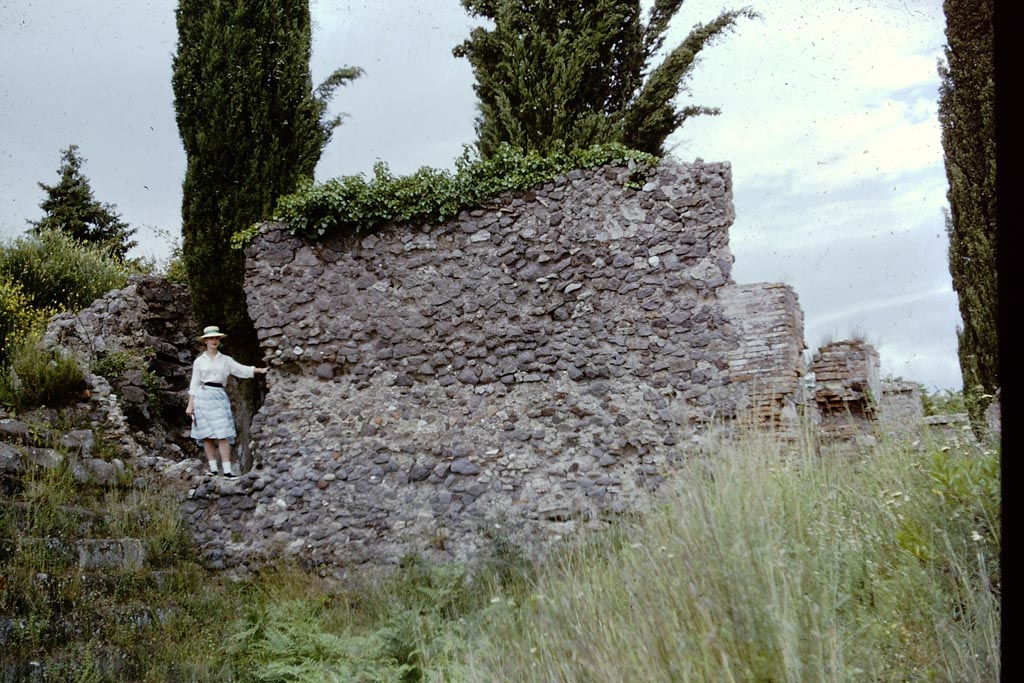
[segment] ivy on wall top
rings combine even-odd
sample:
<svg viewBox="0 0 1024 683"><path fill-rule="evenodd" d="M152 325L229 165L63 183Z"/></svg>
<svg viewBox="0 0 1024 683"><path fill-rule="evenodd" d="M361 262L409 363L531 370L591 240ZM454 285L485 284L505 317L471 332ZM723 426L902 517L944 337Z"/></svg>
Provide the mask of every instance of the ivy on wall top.
<svg viewBox="0 0 1024 683"><path fill-rule="evenodd" d="M395 177L383 161L374 165L374 176L368 181L361 175L345 176L317 184L310 180L303 181L295 193L279 197L272 219L286 224L292 234L314 240L330 235L356 235L374 232L388 222L436 223L449 219L464 210L507 191L522 191L551 180L572 170L614 164L628 167L633 171L625 186L640 186L647 170L658 163L658 158L617 143L607 143L569 152L558 150L544 157L536 152L523 152L504 143L494 155L484 159L471 159L468 149L456 162L455 172L423 167L410 175ZM243 248L258 232L258 224L235 234L232 239L232 248Z"/></svg>

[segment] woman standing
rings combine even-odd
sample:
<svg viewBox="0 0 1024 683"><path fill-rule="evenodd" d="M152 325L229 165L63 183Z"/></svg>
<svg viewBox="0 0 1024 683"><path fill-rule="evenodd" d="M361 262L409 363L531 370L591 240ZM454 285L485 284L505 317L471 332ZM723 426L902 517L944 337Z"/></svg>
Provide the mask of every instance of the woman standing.
<svg viewBox="0 0 1024 683"><path fill-rule="evenodd" d="M252 378L256 374L266 374L267 369L240 364L217 350L221 341L226 336L215 326L207 326L199 339L205 343L206 349L194 362L186 413L192 420L191 437L203 446L211 473L218 473L217 458L219 452L223 476L233 477L238 475L237 464L231 463L231 446L236 436L236 432L230 403L224 387L229 375L241 378Z"/></svg>

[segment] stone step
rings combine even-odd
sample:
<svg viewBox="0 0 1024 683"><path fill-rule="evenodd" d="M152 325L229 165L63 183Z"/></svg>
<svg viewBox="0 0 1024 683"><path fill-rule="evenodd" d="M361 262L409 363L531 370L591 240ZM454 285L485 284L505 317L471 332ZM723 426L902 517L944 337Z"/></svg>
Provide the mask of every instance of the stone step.
<svg viewBox="0 0 1024 683"><path fill-rule="evenodd" d="M124 462L119 459L108 461L98 458L73 455L65 455L53 449L28 446L17 446L0 441L0 479L15 481L34 471L43 471L56 469L67 461L76 482L81 485L93 485L103 487L113 487L123 484L121 480L126 470Z"/></svg>
<svg viewBox="0 0 1024 683"><path fill-rule="evenodd" d="M105 539L84 539L76 542L79 569L86 571L101 569L128 570L139 570L146 564L146 550L142 541L134 538L123 538L117 539L107 538Z"/></svg>
<svg viewBox="0 0 1024 683"><path fill-rule="evenodd" d="M110 538L82 539L73 541L55 537L19 537L16 544L16 553L31 553L40 557L43 563L39 569L53 571L55 567L76 565L79 571L113 570L118 571L137 571L145 567L147 556L144 544L140 539L130 538Z"/></svg>
<svg viewBox="0 0 1024 683"><path fill-rule="evenodd" d="M98 535L104 524L104 516L94 510L79 506L69 505L59 505L55 510L62 516L60 528L65 530L66 534L82 537ZM8 504L0 504L0 512L12 515L16 528L22 530L28 528L38 505L25 501L15 501Z"/></svg>
<svg viewBox="0 0 1024 683"><path fill-rule="evenodd" d="M98 678L89 680L140 680L145 667L140 659L142 650L129 651L105 642L104 632L112 628L122 633L127 629L134 636L144 640L148 632L170 621L179 607L150 607L135 605L120 607L86 617L74 612L52 617L40 632L40 624L29 619L0 615L0 683L29 681L78 680L66 676L72 672L82 675L81 658L84 651L89 653L89 662Z"/></svg>

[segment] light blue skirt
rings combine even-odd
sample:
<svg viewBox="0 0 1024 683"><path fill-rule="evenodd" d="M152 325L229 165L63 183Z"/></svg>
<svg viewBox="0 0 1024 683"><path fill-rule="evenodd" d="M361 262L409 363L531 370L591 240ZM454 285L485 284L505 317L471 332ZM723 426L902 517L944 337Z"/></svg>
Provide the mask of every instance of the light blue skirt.
<svg viewBox="0 0 1024 683"><path fill-rule="evenodd" d="M224 389L215 387L202 386L194 396L193 405L193 422L190 436L201 446L204 439L228 439L229 443L233 444L236 436L236 431L228 397Z"/></svg>

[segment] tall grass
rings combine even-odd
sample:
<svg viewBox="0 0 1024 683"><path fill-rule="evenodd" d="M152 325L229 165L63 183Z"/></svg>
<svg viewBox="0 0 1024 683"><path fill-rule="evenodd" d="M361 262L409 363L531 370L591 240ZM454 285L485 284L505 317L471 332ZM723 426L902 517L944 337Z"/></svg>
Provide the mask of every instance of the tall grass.
<svg viewBox="0 0 1024 683"><path fill-rule="evenodd" d="M280 574L251 588L246 613L233 622L225 656L237 681L569 682L656 681L990 681L999 678L1000 511L998 453L890 443L858 452L817 450L810 441L793 447L764 435L724 445L717 453L687 465L659 506L561 549L537 572L513 560L507 544L496 542L497 556L475 568L428 565L410 558L388 579L343 589L300 574Z"/></svg>
<svg viewBox="0 0 1024 683"><path fill-rule="evenodd" d="M49 547L46 540L77 524L69 472L57 468L28 481L21 497L26 507L0 506L0 557L7 578L0 613L39 616L11 643L24 652L47 641L46 613L73 615L96 633L68 651L100 656L104 642L131 653L135 668L123 680L271 682L373 681L420 682L801 681L993 681L1000 677L1000 455L977 448L888 443L858 451L818 449L809 440L794 447L763 435L722 444L714 453L688 463L655 507L556 550L543 567L530 566L505 538L494 538L493 554L473 566L432 565L410 556L391 575L340 586L292 566L263 572L251 582L234 583L199 569L171 501L154 491L105 491L97 534L145 538L151 558L165 577L157 586L140 574L120 573L104 592L75 574L66 574L56 596L40 574L62 575L61 546ZM152 615L144 629L102 615L129 601ZM32 545L14 540L27 535L40 539Z"/></svg>
<svg viewBox="0 0 1024 683"><path fill-rule="evenodd" d="M468 653L462 677L470 681L792 681L911 680L990 681L999 678L999 635L998 575L999 527L987 525L984 486L974 489L980 496L953 501L941 495L933 455L889 444L857 457L806 451L789 458L767 438L735 445L707 462L693 464L680 478L677 489L659 510L577 546L547 568L525 604L490 611ZM957 455L964 463L997 460L994 453Z"/></svg>

